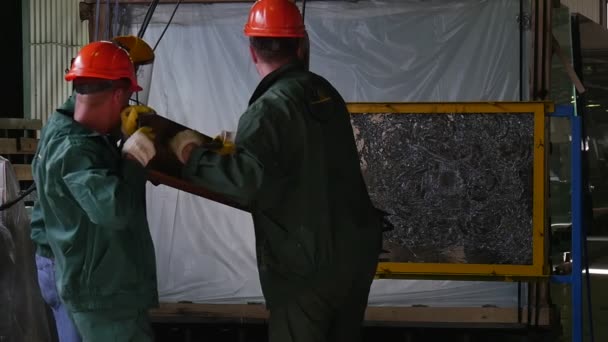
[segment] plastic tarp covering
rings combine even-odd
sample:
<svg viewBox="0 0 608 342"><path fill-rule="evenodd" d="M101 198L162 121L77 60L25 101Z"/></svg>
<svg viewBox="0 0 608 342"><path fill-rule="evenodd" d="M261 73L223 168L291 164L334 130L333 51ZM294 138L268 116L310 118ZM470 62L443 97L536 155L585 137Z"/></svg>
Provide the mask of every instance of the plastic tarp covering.
<svg viewBox="0 0 608 342"><path fill-rule="evenodd" d="M22 201L0 213L0 341L4 342L31 341L50 341L52 336L47 315L47 311L38 286L34 246L30 239L29 218ZM0 202L4 203L15 198L19 195L19 186L12 165L7 159L0 157Z"/></svg>
<svg viewBox="0 0 608 342"><path fill-rule="evenodd" d="M520 36L518 24L519 0L465 0L425 1L387 0L380 1L338 2L308 1L306 11L306 23L311 40L311 69L325 77L337 87L347 101L449 101L520 100ZM182 4L158 45L154 65L141 68L138 76L145 89L138 98L152 106L162 115L214 137L222 130L234 131L251 94L260 80L250 60L247 40L243 33L243 26L251 3L231 4ZM211 303L236 303L263 302L256 266L253 225L249 214L166 187L149 185L147 199L150 225L156 248L161 302L187 301ZM486 304L512 308L517 305L517 284L496 282L403 280L375 280L372 287L369 305L480 306ZM158 5L144 38L153 45L157 43L175 5ZM122 33L136 34L148 7L128 4L121 17Z"/></svg>

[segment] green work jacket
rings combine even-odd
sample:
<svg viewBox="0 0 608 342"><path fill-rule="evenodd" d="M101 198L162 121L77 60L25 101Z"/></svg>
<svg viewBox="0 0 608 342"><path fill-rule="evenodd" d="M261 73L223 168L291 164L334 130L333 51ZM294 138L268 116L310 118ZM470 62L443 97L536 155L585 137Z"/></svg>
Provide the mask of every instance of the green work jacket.
<svg viewBox="0 0 608 342"><path fill-rule="evenodd" d="M42 131L40 140L32 166L38 197L32 216L32 239L38 246L39 254L55 258L56 283L59 295L71 311L82 311L119 308L145 309L158 305L155 253L146 217L145 190L146 176L144 168L136 162L122 158L115 140L108 136L101 135L85 127L73 120L74 98L70 99L51 116Z"/></svg>
<svg viewBox="0 0 608 342"><path fill-rule="evenodd" d="M326 80L295 63L286 65L266 76L258 86L251 98L248 108L240 119L235 141L236 149L232 155L221 155L201 147L194 150L184 169L184 177L248 208L252 214L255 228L257 260L263 291L268 305L279 304L298 293L313 292L314 296L332 300L338 305L345 287L357 277L357 268L370 260L377 260L381 247L381 217L372 204L360 168L360 163L348 110L342 97Z"/></svg>

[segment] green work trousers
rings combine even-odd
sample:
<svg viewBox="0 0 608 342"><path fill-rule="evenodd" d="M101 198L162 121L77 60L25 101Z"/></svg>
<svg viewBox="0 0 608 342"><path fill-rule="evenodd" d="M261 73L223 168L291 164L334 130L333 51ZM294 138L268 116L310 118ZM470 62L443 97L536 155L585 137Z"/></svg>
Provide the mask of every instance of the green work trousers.
<svg viewBox="0 0 608 342"><path fill-rule="evenodd" d="M148 317L147 310L104 310L80 312L72 312L71 315L76 326L82 337L83 342L149 342L154 341L154 337Z"/></svg>
<svg viewBox="0 0 608 342"><path fill-rule="evenodd" d="M299 294L294 293L292 299L270 308L269 329L269 342L361 342L361 330L368 301L369 292L376 269L377 263L377 258L366 265L362 263L355 281L351 283L350 287L343 289L348 292L342 304L336 309L330 299L326 300L308 291L303 291Z"/></svg>

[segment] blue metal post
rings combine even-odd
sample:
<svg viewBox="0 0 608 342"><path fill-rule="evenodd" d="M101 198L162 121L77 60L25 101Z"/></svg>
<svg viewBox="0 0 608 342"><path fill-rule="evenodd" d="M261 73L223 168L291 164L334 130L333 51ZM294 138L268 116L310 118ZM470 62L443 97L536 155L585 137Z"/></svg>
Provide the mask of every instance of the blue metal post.
<svg viewBox="0 0 608 342"><path fill-rule="evenodd" d="M572 324L572 341L583 341L583 297L582 270L583 202L582 175L582 150L583 146L582 135L582 117L578 116L571 117L572 133L571 179L572 235L572 261L571 286Z"/></svg>
<svg viewBox="0 0 608 342"><path fill-rule="evenodd" d="M570 119L574 114L574 106L570 104L568 105L555 105L554 108L554 112L549 116L554 117L559 117L566 118Z"/></svg>

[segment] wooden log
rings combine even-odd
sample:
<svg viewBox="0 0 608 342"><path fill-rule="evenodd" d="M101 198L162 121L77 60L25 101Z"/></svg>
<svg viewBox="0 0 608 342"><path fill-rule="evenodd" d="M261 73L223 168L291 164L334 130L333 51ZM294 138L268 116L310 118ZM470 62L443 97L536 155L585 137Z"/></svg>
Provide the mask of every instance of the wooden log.
<svg viewBox="0 0 608 342"><path fill-rule="evenodd" d="M18 150L17 149L17 140L13 138L0 138L0 154L5 155L12 154L16 154Z"/></svg>
<svg viewBox="0 0 608 342"><path fill-rule="evenodd" d="M13 166L17 180L20 181L29 181L33 180L32 169L30 168L32 168L30 164L13 164Z"/></svg>
<svg viewBox="0 0 608 342"><path fill-rule="evenodd" d="M35 153L38 145L38 139L32 138L27 138L23 137L25 138L19 138L19 151L24 154L29 153Z"/></svg>
<svg viewBox="0 0 608 342"><path fill-rule="evenodd" d="M554 310L548 306L540 306L538 314L539 319L536 323L536 309L532 308L530 317L525 313L519 320L517 308L477 307L428 307L394 306L387 307L375 306L369 306L366 311L364 325L369 326L393 326L397 327L414 326L418 327L431 326L460 327L523 327L529 322L539 327L547 328L553 324L555 315ZM152 322L209 323L226 322L224 323L266 323L269 316L265 306L261 304L213 304L191 303L162 303L159 307L148 311ZM527 313L528 309L524 307L522 312Z"/></svg>
<svg viewBox="0 0 608 342"><path fill-rule="evenodd" d="M37 148L38 140L33 138L0 138L0 154L5 155L30 155L35 153Z"/></svg>
<svg viewBox="0 0 608 342"><path fill-rule="evenodd" d="M0 129L12 129L35 130L40 130L42 127L42 121L38 119L31 119L9 118L0 118Z"/></svg>

